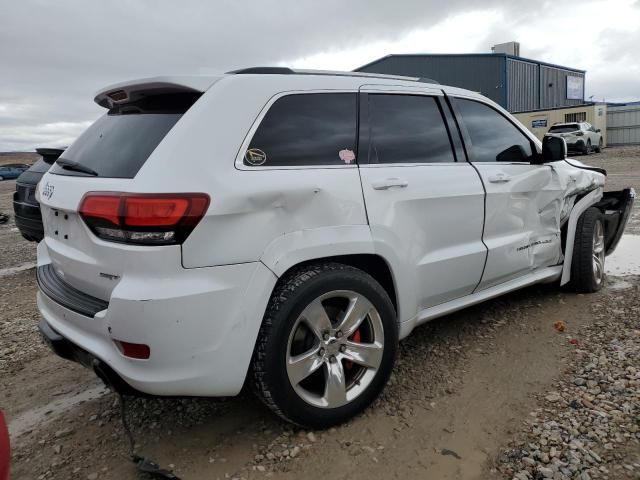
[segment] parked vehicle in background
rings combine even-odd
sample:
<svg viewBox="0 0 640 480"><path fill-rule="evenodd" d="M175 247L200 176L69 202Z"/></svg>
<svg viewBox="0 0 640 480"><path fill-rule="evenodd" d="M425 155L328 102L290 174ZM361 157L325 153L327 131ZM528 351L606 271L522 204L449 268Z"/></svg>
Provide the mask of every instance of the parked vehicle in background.
<svg viewBox="0 0 640 480"><path fill-rule="evenodd" d="M44 236L40 206L35 197L36 187L42 177L64 150L64 148L39 148L35 151L43 157L38 160L26 171L19 176L16 182L16 192L14 192L13 203L15 222L22 235L26 240L39 242Z"/></svg>
<svg viewBox="0 0 640 480"><path fill-rule="evenodd" d="M0 181L5 180L14 179L20 176L23 172L27 170L31 166L24 164L7 164L3 165L0 165Z"/></svg>
<svg viewBox="0 0 640 480"><path fill-rule="evenodd" d="M9 434L3 412L0 409L0 480L9 480L10 468L10 443Z"/></svg>
<svg viewBox="0 0 640 480"><path fill-rule="evenodd" d="M59 356L87 365L116 390L170 396L229 396L238 394L246 381L274 412L296 424L320 428L345 421L368 406L382 390L394 366L397 343L423 322L534 283L558 281L580 292L594 292L603 287L605 255L614 250L625 227L635 194L631 189L603 193L606 172L566 159L566 141L550 136L542 143L500 106L477 93L406 78L342 72L302 72L279 68L243 70L215 77L160 77L123 83L101 90L94 100L108 110L64 152L37 186L46 235L38 247L38 303L42 336Z"/></svg>
<svg viewBox="0 0 640 480"><path fill-rule="evenodd" d="M569 151L579 152L587 155L593 151L600 153L603 147L603 140L601 130L594 128L589 122L573 122L571 123L561 123L553 125L545 136L554 136L563 138L566 141Z"/></svg>

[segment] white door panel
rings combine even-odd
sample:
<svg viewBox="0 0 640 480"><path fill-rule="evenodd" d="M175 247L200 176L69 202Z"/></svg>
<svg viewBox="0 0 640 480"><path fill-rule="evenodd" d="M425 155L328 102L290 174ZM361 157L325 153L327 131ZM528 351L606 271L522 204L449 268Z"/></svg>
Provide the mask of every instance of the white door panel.
<svg viewBox="0 0 640 480"><path fill-rule="evenodd" d="M487 288L523 275L535 269L557 264L560 260L560 216L562 191L555 172L548 166L542 165L508 164L475 164L485 182L487 193L486 204L487 214L483 238L489 252L484 274L479 289ZM510 180L501 183L491 182L489 179L502 176Z"/></svg>
<svg viewBox="0 0 640 480"><path fill-rule="evenodd" d="M556 172L548 165L536 164L537 158L535 138L498 106L475 100L462 98L455 101L455 108L461 119L468 150L473 164L481 175L486 191L486 215L483 238L488 250L487 262L478 290L482 290L523 276L533 271L559 263L561 259L561 244L560 221L563 190Z"/></svg>
<svg viewBox="0 0 640 480"><path fill-rule="evenodd" d="M471 165L464 163L452 164L428 164L417 166L361 166L360 171L374 245L390 245L395 252L398 263L396 277L402 277L416 292L417 311L432 306L472 293L480 279L487 251L481 240L484 213L483 188L477 174ZM395 178L405 185L380 189L379 184ZM416 312L405 312L410 318Z"/></svg>

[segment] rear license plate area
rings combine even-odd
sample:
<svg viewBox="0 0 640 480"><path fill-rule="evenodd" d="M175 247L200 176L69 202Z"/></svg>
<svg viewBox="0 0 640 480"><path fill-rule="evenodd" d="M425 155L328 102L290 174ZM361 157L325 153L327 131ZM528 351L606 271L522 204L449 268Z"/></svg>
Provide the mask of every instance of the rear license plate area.
<svg viewBox="0 0 640 480"><path fill-rule="evenodd" d="M47 235L56 239L63 240L68 240L72 226L68 214L62 211L53 209L49 209L45 226Z"/></svg>

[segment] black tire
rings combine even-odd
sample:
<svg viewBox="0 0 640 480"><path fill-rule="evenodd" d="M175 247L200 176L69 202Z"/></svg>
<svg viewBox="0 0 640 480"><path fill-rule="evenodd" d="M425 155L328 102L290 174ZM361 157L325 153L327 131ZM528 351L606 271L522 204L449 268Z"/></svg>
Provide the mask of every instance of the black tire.
<svg viewBox="0 0 640 480"><path fill-rule="evenodd" d="M601 153L602 151L603 146L603 142L602 138L600 138L598 144L599 145L595 148L595 152L597 153Z"/></svg>
<svg viewBox="0 0 640 480"><path fill-rule="evenodd" d="M340 263L319 263L297 267L283 277L275 288L269 303L260 329L251 364L250 379L254 392L271 410L287 421L304 427L322 429L344 422L361 412L373 402L385 385L393 368L397 351L398 337L396 313L388 294L374 278L360 270ZM337 290L349 290L365 297L377 311L382 322L384 345L381 356L382 360L369 383L360 394L344 405L334 408L319 407L307 402L297 393L288 376L286 363L289 352L289 339L300 315L305 308L321 296ZM327 370L322 370L321 375L327 375Z"/></svg>
<svg viewBox="0 0 640 480"><path fill-rule="evenodd" d="M601 254L602 259L600 276L598 276L594 267L594 254L596 249L594 243L594 235L599 225L604 236L604 218L602 212L595 207L591 207L582 214L577 223L572 260L571 271L571 277L567 287L574 291L582 293L592 293L601 289L604 285L605 280L604 267L604 250ZM604 238L602 248L604 249Z"/></svg>

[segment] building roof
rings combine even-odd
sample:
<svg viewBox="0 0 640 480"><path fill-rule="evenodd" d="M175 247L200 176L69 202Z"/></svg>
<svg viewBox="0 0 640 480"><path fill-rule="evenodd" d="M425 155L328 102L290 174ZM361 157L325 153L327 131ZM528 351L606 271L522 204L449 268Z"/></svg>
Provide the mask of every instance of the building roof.
<svg viewBox="0 0 640 480"><path fill-rule="evenodd" d="M502 53L473 53L451 54L425 54L391 54L380 58L364 65L356 69L356 71L372 66L387 59L397 57L410 57L426 59L432 57L472 57L476 58L483 57L500 57L509 58L514 60L521 61L574 72L583 74L587 71L550 63Z"/></svg>

